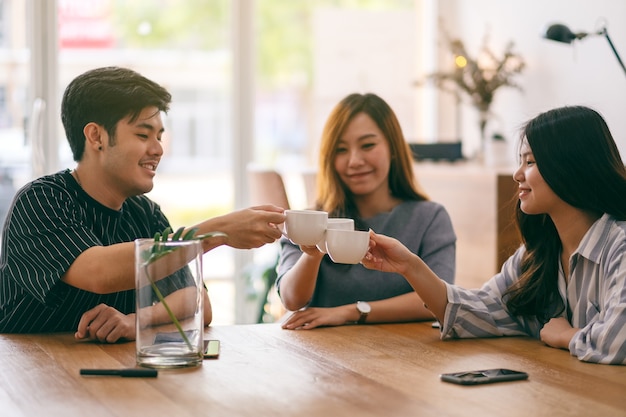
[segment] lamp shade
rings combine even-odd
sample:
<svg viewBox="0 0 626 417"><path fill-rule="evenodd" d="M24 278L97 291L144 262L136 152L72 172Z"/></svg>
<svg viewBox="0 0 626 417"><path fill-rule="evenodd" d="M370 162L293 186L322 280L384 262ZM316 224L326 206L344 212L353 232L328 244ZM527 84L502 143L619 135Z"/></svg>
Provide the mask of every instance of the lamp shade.
<svg viewBox="0 0 626 417"><path fill-rule="evenodd" d="M571 31L568 27L562 24L554 24L549 26L545 34L545 38L551 40L570 44L574 40L579 37Z"/></svg>
<svg viewBox="0 0 626 417"><path fill-rule="evenodd" d="M592 33L588 33L584 32L574 33L566 26L562 24L551 24L545 32L544 38L551 40L570 44L576 39L580 40L590 35L601 35L605 37L625 74L626 74L626 67L620 57L608 33L606 26L600 30Z"/></svg>

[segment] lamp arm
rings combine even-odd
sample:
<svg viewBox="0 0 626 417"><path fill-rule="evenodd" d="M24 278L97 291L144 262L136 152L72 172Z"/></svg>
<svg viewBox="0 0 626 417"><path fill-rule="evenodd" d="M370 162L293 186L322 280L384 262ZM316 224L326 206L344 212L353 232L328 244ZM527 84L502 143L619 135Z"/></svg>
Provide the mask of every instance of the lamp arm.
<svg viewBox="0 0 626 417"><path fill-rule="evenodd" d="M601 34L603 34L607 40L613 52L617 59L625 74L626 74L626 67L620 57L615 47L608 34L607 28L603 28L601 32Z"/></svg>

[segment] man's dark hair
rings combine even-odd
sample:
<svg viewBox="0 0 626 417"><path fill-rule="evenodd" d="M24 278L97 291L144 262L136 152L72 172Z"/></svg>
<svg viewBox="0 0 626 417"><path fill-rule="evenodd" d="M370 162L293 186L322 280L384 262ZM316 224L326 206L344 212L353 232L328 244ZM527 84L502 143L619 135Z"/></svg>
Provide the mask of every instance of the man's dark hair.
<svg viewBox="0 0 626 417"><path fill-rule="evenodd" d="M168 111L171 100L171 94L163 87L130 69L117 67L104 67L88 71L80 75L70 82L64 93L61 105L61 117L68 141L75 161L81 161L85 147L84 127L91 122L97 123L105 128L113 145L117 122L129 116L132 123L146 107L155 107L164 112Z"/></svg>

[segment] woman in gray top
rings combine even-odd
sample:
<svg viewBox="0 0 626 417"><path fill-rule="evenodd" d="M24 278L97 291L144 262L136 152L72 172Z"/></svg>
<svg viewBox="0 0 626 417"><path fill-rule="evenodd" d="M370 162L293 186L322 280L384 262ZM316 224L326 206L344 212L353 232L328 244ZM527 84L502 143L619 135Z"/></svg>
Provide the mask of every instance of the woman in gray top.
<svg viewBox="0 0 626 417"><path fill-rule="evenodd" d="M413 174L411 154L395 114L386 102L374 94L351 94L342 100L331 113L322 134L317 185L317 209L327 211L330 217L353 217L357 229L374 231L395 237L421 258L443 280L453 284L455 269L455 247L456 237L448 214L444 207L431 201L420 189ZM396 322L431 319L433 315L423 306L423 302L401 275L367 269L360 265L335 264L314 246L297 246L282 238L277 285L282 302L286 309L294 312L283 322L283 329L310 329L320 326L332 326L368 322Z"/></svg>

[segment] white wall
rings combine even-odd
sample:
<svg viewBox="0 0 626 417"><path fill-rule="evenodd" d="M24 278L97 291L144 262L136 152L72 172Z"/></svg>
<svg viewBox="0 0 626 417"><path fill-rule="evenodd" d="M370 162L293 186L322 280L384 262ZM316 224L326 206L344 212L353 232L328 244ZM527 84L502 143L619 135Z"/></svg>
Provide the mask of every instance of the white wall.
<svg viewBox="0 0 626 417"><path fill-rule="evenodd" d="M314 72L315 76L313 92L315 107L314 131L311 136L317 143L324 124L332 108L347 95L353 93L376 93L388 102L396 114L407 138L415 138L414 122L416 116L415 101L415 51L417 42L415 14L411 11L368 11L333 9L321 9L316 11L313 28L314 36Z"/></svg>
<svg viewBox="0 0 626 417"><path fill-rule="evenodd" d="M615 0L438 0L438 7L443 24L451 35L462 39L470 51L478 51L486 30L490 29L491 47L496 52L501 52L508 40L514 40L517 50L525 59L527 67L518 80L524 88L524 93L506 87L496 93L492 109L500 118L499 122L505 135L516 140L520 124L542 111L565 105L587 105L599 111L605 118L620 149L622 156L626 160L626 118L623 113L626 106L626 75L620 66L605 38L601 36L593 36L569 45L543 39L543 34L550 23L563 23L573 31L593 32L601 28L601 19L605 18L609 34L622 60L626 60L626 1ZM469 106L464 106L461 131L469 146L475 146L478 139L475 114ZM451 112L449 105L440 112Z"/></svg>

